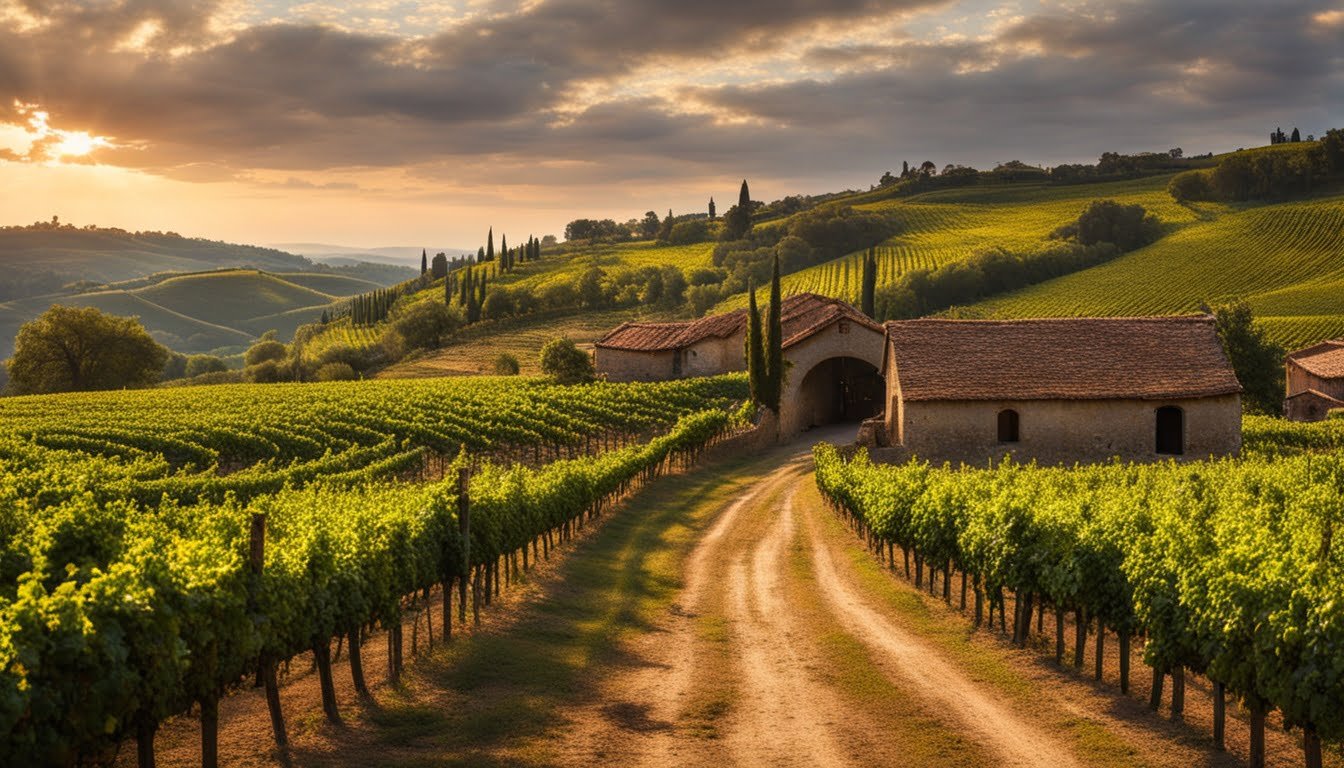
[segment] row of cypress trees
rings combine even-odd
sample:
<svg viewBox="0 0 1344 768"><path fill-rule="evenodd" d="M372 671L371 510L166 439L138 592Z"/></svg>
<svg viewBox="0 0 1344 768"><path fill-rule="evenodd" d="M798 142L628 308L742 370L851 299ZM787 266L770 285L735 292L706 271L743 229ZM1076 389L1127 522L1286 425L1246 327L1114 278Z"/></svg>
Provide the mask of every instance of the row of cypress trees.
<svg viewBox="0 0 1344 768"><path fill-rule="evenodd" d="M770 299L765 326L763 330L754 285L748 285L749 303L746 336L746 348L750 393L753 401L770 409L777 414L780 408L785 371L785 366L782 351L782 306L779 259L777 255L773 259Z"/></svg>

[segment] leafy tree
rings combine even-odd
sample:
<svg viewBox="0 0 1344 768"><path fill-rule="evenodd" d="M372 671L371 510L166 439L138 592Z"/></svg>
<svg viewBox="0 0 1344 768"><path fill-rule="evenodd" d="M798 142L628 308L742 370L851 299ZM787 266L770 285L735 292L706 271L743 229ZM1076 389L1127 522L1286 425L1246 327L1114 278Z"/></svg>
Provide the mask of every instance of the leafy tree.
<svg viewBox="0 0 1344 768"><path fill-rule="evenodd" d="M411 349L438 348L445 337L451 335L462 323L460 314L440 302L434 301L421 301L407 307L394 322L393 328L402 341Z"/></svg>
<svg viewBox="0 0 1344 768"><path fill-rule="evenodd" d="M495 375L510 376L518 375L520 371L520 363L516 357L508 353L501 353L495 359L493 365Z"/></svg>
<svg viewBox="0 0 1344 768"><path fill-rule="evenodd" d="M764 343L762 335L761 318L757 303L755 285L749 282L748 287L749 304L747 317L746 340L746 353L750 395L752 400L759 404L764 404L767 386L766 381L767 376Z"/></svg>
<svg viewBox="0 0 1344 768"><path fill-rule="evenodd" d="M540 363L543 373L551 377L559 384L574 384L592 381L595 375L592 359L587 353L577 347L574 341L568 338L560 337L547 342L542 348L540 354Z"/></svg>
<svg viewBox="0 0 1344 768"><path fill-rule="evenodd" d="M1161 235L1160 222L1140 205L1124 205L1112 200L1097 200L1090 203L1077 220L1056 230L1051 236L1063 239L1074 239L1080 244L1086 246L1104 242L1113 244L1122 251L1129 251L1152 242Z"/></svg>
<svg viewBox="0 0 1344 768"><path fill-rule="evenodd" d="M899 179L892 172L888 170L879 178L879 187L887 187L896 183Z"/></svg>
<svg viewBox="0 0 1344 768"><path fill-rule="evenodd" d="M1179 203L1210 200L1212 193L1207 174L1201 170L1191 170L1175 175L1168 185L1168 193Z"/></svg>
<svg viewBox="0 0 1344 768"><path fill-rule="evenodd" d="M248 366L256 365L266 361L283 361L288 355L288 349L286 345L273 338L264 338L251 346L244 355L244 363Z"/></svg>
<svg viewBox="0 0 1344 768"><path fill-rule="evenodd" d="M1257 413L1276 415L1282 412L1284 388L1283 349L1268 339L1263 328L1255 322L1250 306L1242 300L1212 308L1218 337L1243 389L1243 405L1246 410Z"/></svg>
<svg viewBox="0 0 1344 768"><path fill-rule="evenodd" d="M666 217L660 224L657 234L657 239L661 242L668 242L671 236L671 232L674 226L674 218L672 210L670 208Z"/></svg>
<svg viewBox="0 0 1344 768"><path fill-rule="evenodd" d="M228 370L228 364L218 356L203 354L188 356L184 373L187 379L206 374L223 372Z"/></svg>
<svg viewBox="0 0 1344 768"><path fill-rule="evenodd" d="M703 242L709 240L709 222L702 218L678 222L671 227L666 241L673 245L682 245Z"/></svg>
<svg viewBox="0 0 1344 768"><path fill-rule="evenodd" d="M660 228L661 222L655 211L647 211L640 223L640 233L643 238L650 239L656 237Z"/></svg>
<svg viewBox="0 0 1344 768"><path fill-rule="evenodd" d="M433 257L431 272L431 277L436 280L447 276L449 270L447 257L445 253L440 253Z"/></svg>
<svg viewBox="0 0 1344 768"><path fill-rule="evenodd" d="M56 305L20 328L15 341L15 350L7 365L11 389L17 393L38 393L85 390L98 390L145 386L157 380L169 357L169 351L151 338L137 319L108 315L95 308L78 308Z"/></svg>
<svg viewBox="0 0 1344 768"><path fill-rule="evenodd" d="M779 258L775 256L773 264L770 303L766 326L765 351L766 358L765 397L765 405L777 414L780 409L782 393L785 377L785 365L782 350L782 305Z"/></svg>

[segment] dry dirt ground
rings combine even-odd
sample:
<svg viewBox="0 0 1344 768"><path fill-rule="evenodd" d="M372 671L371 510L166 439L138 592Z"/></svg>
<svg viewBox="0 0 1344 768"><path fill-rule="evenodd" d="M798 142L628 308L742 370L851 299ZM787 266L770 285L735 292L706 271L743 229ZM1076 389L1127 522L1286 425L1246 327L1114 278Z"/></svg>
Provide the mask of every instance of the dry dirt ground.
<svg viewBox="0 0 1344 768"><path fill-rule="evenodd" d="M1147 675L1135 651L1133 692L1121 695L1114 652L1101 680L1053 663L1051 620L1029 649L1013 649L998 632L975 631L965 614L921 592L869 554L821 500L811 479L809 440L761 456L736 459L658 481L525 577L491 607L478 630L456 629L452 644L444 644L434 607L435 650L424 651L425 624L417 626L421 654L408 662L401 686L385 682L385 636L374 636L364 651L373 701L355 697L344 662L335 666L344 725L326 723L308 659L295 659L281 694L293 743L283 754L274 749L264 701L256 690L244 690L221 704L221 764L228 765L814 766L1234 766L1246 763L1246 723L1240 712L1229 719L1227 753L1213 750L1207 685L1188 682L1186 718L1178 723L1145 707ZM166 725L156 743L161 766L198 763L197 721L186 715ZM1296 738L1272 729L1269 765L1301 765ZM134 747L128 744L121 762L134 764Z"/></svg>

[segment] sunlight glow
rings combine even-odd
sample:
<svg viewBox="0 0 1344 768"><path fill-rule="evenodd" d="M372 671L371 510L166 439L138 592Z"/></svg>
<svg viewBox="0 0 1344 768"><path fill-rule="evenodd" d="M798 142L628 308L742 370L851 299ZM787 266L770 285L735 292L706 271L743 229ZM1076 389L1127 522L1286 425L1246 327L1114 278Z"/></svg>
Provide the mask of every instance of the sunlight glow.
<svg viewBox="0 0 1344 768"><path fill-rule="evenodd" d="M19 116L25 119L26 124L0 126L7 130L0 133L10 136L5 143L13 147L10 151L20 159L32 162L59 162L64 158L82 158L99 149L118 146L108 137L98 136L86 131L75 131L55 128L50 125L50 114L35 104L26 103L15 100L14 107ZM15 146L19 137L26 139L27 148Z"/></svg>

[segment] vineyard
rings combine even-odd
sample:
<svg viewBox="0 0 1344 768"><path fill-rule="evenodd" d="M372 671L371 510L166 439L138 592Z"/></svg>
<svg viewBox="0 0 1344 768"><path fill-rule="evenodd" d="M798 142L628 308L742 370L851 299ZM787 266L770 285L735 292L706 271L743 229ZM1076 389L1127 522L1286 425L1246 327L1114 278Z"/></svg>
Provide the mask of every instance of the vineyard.
<svg viewBox="0 0 1344 768"><path fill-rule="evenodd" d="M972 310L990 317L1168 314L1197 310L1201 305L1239 297L1247 299L1272 336L1287 347L1297 347L1344 333L1344 302L1338 289L1344 273L1344 197L1331 198L1250 208L1192 223L1150 245L1111 262L976 305Z"/></svg>
<svg viewBox="0 0 1344 768"><path fill-rule="evenodd" d="M1066 615L1074 619L1074 665L1082 665L1090 632L1096 636L1097 670L1101 669L1105 629L1119 636L1122 689L1129 690L1129 644L1140 638L1145 661L1154 668L1151 707L1157 708L1169 676L1174 717L1184 709L1185 672L1203 674L1214 682L1215 744L1222 746L1226 695L1240 699L1250 711L1252 764L1264 744L1264 717L1269 710L1281 711L1285 725L1303 731L1308 765L1320 765L1321 741L1344 740L1344 604L1344 558L1332 542L1334 527L1340 523L1344 461L1337 452L1316 452L1339 444L1339 427L1309 428L1253 418L1247 427L1250 458L1191 464L1105 465L1067 469L1004 464L992 469L933 468L927 465L876 466L862 453L847 461L825 443L815 448L816 481L824 496L848 517L873 551L895 568L899 557L914 558L917 587L941 572L944 599L951 603L953 574L961 574L961 606L972 591L976 624L998 620L1020 646L1030 642L1033 609L1054 611L1056 659L1064 662ZM1016 596L1010 622L1006 592Z"/></svg>
<svg viewBox="0 0 1344 768"><path fill-rule="evenodd" d="M131 736L150 754L157 723L195 705L201 709L204 763L212 765L218 701L233 687L256 675L272 693L279 663L311 650L323 677L323 702L330 718L340 720L330 690L330 640L347 643L356 687L363 687L359 643L372 627L387 628L399 650L402 613L423 610L431 589L442 589L444 632L451 626L451 587L458 588L458 621L498 589L506 570L554 540L675 462L686 462L730 426L729 408L745 396L745 381L729 378L656 384L561 387L519 378L220 387L7 399L0 407L0 503L9 511L0 522L0 729L11 735L0 744L0 763L30 765L98 761ZM441 456L431 483L386 482L413 473L424 480L426 456ZM276 739L284 743L284 725L277 711ZM538 459L532 466L507 459Z"/></svg>

